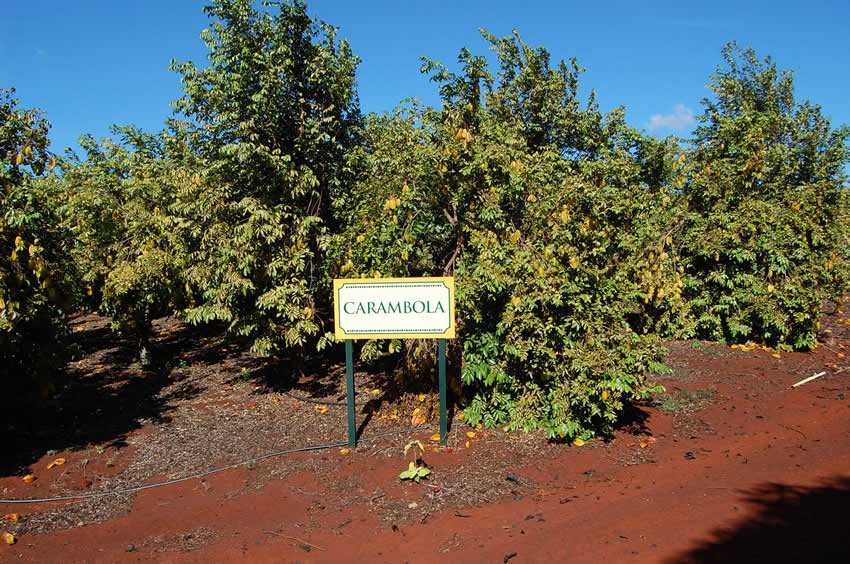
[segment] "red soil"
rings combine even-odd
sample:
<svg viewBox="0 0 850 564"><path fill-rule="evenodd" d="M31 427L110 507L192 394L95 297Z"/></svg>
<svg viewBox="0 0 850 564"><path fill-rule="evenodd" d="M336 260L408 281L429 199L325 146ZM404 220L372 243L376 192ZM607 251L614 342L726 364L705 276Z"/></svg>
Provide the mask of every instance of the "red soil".
<svg viewBox="0 0 850 564"><path fill-rule="evenodd" d="M286 465L286 460L312 458L319 464L334 465L333 480L349 484L358 501L349 505L338 487L306 471L275 480L243 466L202 478L138 492L128 514L99 523L42 534L21 535L14 546L0 546L0 561L55 562L437 562L828 562L849 561L850 549L846 513L850 501L850 380L844 352L850 353L846 333L815 352L773 355L768 350L736 351L721 347L671 343L673 376L660 379L676 404L669 413L652 406L641 407L645 420L607 441L591 441L582 447L564 446L542 460L514 459L507 479L517 480L516 492L490 505L447 509L413 520L388 521L367 493L378 487L411 504L440 493L426 484L399 483L398 474L406 465L397 446L390 457L357 451L345 456L337 448L262 461L258 465ZM475 450L492 448L481 431L468 449L457 443L451 452L427 452L425 458L437 477L443 469L475 461ZM47 484L22 485L19 476L0 478L0 497L38 496ZM15 511L25 515L45 507L0 504L0 514ZM794 389L792 384L823 369L827 375ZM64 476L66 480L85 486L84 476ZM56 455L40 460L32 466L40 469ZM688 396L682 391L716 390ZM704 404L687 403L698 396Z"/></svg>

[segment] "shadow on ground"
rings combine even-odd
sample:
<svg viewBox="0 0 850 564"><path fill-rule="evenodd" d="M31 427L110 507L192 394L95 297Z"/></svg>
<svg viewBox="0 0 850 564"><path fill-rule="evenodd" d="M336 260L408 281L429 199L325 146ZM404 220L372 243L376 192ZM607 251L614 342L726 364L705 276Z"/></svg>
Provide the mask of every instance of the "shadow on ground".
<svg viewBox="0 0 850 564"><path fill-rule="evenodd" d="M26 474L30 465L49 452L98 445L122 447L129 432L140 427L143 420L156 421L168 420L170 410L169 402L198 393L195 386L182 386L169 393L162 393L170 381L171 372L181 351L191 351L193 362L209 354L197 344L202 336L211 330L187 327L172 320L159 320L155 348L159 363L143 370L135 356L135 350L131 343L111 330L108 319L95 316L85 316L72 321L72 342L78 360L69 364L66 369L67 386L47 398L2 397L0 404L3 415L0 421L0 440L4 446L0 451L0 475Z"/></svg>
<svg viewBox="0 0 850 564"><path fill-rule="evenodd" d="M701 541L696 547L668 561L687 564L755 562L850 562L850 540L848 536L847 513L850 506L850 478L842 475L823 480L818 486L807 487L768 483L744 492L744 501L750 510L747 517L730 526L715 530L709 539Z"/></svg>

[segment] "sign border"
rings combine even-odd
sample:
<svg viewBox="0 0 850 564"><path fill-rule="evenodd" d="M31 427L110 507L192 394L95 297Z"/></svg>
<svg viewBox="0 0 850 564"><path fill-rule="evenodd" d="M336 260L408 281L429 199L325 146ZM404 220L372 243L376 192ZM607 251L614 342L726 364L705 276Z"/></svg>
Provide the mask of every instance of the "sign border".
<svg viewBox="0 0 850 564"><path fill-rule="evenodd" d="M415 278L342 278L333 280L333 287L335 336L337 340L364 340L387 339L454 339L456 334L456 324L454 312L455 302L455 286L453 277L417 277ZM420 333L364 333L348 334L339 324L340 317L339 312L340 303L339 292L346 284L390 284L394 285L411 284L421 284L423 283L442 283L449 291L449 328L442 332Z"/></svg>

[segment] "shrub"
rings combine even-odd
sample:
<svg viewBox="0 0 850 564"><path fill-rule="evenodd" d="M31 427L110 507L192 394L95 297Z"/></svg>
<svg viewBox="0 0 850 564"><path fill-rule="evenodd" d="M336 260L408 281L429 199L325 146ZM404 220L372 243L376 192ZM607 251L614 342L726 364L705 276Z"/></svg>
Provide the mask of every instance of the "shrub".
<svg viewBox="0 0 850 564"><path fill-rule="evenodd" d="M53 390L57 375L56 370L65 358L63 319L65 310L71 304L69 285L73 270L68 257L69 234L60 227L52 205L56 200L54 182L44 177L55 167L55 159L48 149L48 123L38 110L18 109L13 90L0 90L0 205L2 212L0 219L0 361L0 378L3 382L5 397L16 398L18 393L38 391L45 395Z"/></svg>
<svg viewBox="0 0 850 564"><path fill-rule="evenodd" d="M757 341L782 348L801 350L813 348L823 301L840 296L848 287L845 250L847 226L842 200L843 167L848 161L847 141L850 128L832 129L818 106L795 101L791 72L779 71L770 59L760 60L751 49L739 49L733 42L724 49L725 66L718 69L710 86L715 98L704 101L705 109L696 132L695 147L687 165L689 177L685 193L690 214L682 254L686 268L685 289L693 312L697 337L726 342Z"/></svg>
<svg viewBox="0 0 850 564"><path fill-rule="evenodd" d="M635 251L660 238L646 216L664 196L662 169L666 153L624 125L622 111L601 115L592 97L583 108L577 98L578 65L574 61L550 69L548 51L530 48L516 36L500 40L490 37L502 70L492 78L483 59L464 50L460 55L461 75L428 60L424 67L440 85L443 109L415 107L368 121L361 165L369 174L340 206L349 230L335 241L338 272L346 276L409 276L453 274L457 281L459 344L455 352L468 398L467 421L524 430L543 429L553 438L572 439L610 430L625 402L645 396L651 389L644 375L663 370L664 349L655 339L635 334L627 319L645 312L637 277L642 259Z"/></svg>

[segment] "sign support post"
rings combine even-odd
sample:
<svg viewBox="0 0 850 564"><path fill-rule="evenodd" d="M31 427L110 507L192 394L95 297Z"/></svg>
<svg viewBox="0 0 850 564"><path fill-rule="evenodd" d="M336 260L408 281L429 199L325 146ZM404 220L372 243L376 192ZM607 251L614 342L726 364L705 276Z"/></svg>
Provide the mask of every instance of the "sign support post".
<svg viewBox="0 0 850 564"><path fill-rule="evenodd" d="M348 446L353 449L356 445L356 431L355 408L354 373L353 364L353 341L347 339L345 342L346 366L346 379L347 391L348 413Z"/></svg>
<svg viewBox="0 0 850 564"><path fill-rule="evenodd" d="M454 279L450 277L429 278L361 279L334 279L335 337L345 341L347 400L348 414L348 445L352 448L356 447L356 423L353 354L353 339L437 339L440 413L440 445L447 446L447 393L446 370L446 339L455 337L454 302Z"/></svg>
<svg viewBox="0 0 850 564"><path fill-rule="evenodd" d="M446 339L438 339L438 361L439 383L440 419L440 446L447 446L447 401L446 368Z"/></svg>

